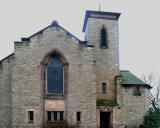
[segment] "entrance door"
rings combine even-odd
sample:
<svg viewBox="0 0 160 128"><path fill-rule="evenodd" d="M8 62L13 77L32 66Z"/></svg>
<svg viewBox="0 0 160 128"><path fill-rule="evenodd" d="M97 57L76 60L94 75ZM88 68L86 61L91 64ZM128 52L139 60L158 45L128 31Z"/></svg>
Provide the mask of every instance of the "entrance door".
<svg viewBox="0 0 160 128"><path fill-rule="evenodd" d="M110 121L111 113L109 112L100 112L100 128L110 128Z"/></svg>

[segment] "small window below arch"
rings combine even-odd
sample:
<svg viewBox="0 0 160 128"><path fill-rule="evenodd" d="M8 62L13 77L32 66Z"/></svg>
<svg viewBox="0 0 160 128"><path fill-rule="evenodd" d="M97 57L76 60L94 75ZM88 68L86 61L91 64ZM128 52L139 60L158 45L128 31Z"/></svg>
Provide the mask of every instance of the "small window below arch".
<svg viewBox="0 0 160 128"><path fill-rule="evenodd" d="M103 48L108 48L108 36L106 28L103 26L103 28L101 30L101 38L100 47Z"/></svg>

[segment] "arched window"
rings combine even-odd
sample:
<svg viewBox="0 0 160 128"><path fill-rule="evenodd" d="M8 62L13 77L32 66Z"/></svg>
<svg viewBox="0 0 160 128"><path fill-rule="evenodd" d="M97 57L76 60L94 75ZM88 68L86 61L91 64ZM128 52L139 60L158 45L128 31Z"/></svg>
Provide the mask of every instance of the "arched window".
<svg viewBox="0 0 160 128"><path fill-rule="evenodd" d="M103 28L101 30L101 48L108 48L108 36L107 31L103 25Z"/></svg>
<svg viewBox="0 0 160 128"><path fill-rule="evenodd" d="M50 63L47 68L47 93L51 93L62 94L63 92L63 68L61 64L58 59L54 58L50 61Z"/></svg>
<svg viewBox="0 0 160 128"><path fill-rule="evenodd" d="M65 94L67 93L68 81L68 65L69 65L64 56L61 52L56 49L54 49L44 54L46 55L42 58L41 65L41 69L42 73L41 75L43 88L42 89L44 90L42 90L45 97L45 98L54 99L65 99ZM58 94L60 95L57 95Z"/></svg>

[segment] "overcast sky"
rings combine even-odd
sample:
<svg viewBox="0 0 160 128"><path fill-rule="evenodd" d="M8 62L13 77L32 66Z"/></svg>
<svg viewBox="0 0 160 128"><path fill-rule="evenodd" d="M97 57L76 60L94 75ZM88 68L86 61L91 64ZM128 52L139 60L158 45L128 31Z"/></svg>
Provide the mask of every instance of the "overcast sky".
<svg viewBox="0 0 160 128"><path fill-rule="evenodd" d="M82 29L84 19L85 11L88 10L98 10L100 1L101 5L101 11L121 12L121 15L119 21L119 32L120 54L120 65L121 69L129 70L139 76L146 72L160 72L160 34L160 9L159 5L160 1L158 0L0 0L0 60L10 54L14 52L13 43L15 41L19 41L23 37L28 37L36 32L49 25L50 25L53 20L57 20L62 27L63 27L79 38L83 40L83 36Z"/></svg>

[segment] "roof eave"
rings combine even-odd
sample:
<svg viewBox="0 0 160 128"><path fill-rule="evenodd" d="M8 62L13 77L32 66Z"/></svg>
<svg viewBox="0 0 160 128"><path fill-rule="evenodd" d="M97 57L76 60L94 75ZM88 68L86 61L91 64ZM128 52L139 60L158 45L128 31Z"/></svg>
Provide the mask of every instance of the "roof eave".
<svg viewBox="0 0 160 128"><path fill-rule="evenodd" d="M89 18L91 18L90 14L95 14L106 15L115 16L115 18L110 18L110 20L118 20L121 14L121 13L110 12L106 12L98 11L87 10L85 15L83 27L82 32L85 32L86 27L88 19ZM108 19L107 17L106 19Z"/></svg>
<svg viewBox="0 0 160 128"><path fill-rule="evenodd" d="M126 83L121 83L122 86L145 86L151 89L153 87L148 84L130 84L128 83L124 84Z"/></svg>

